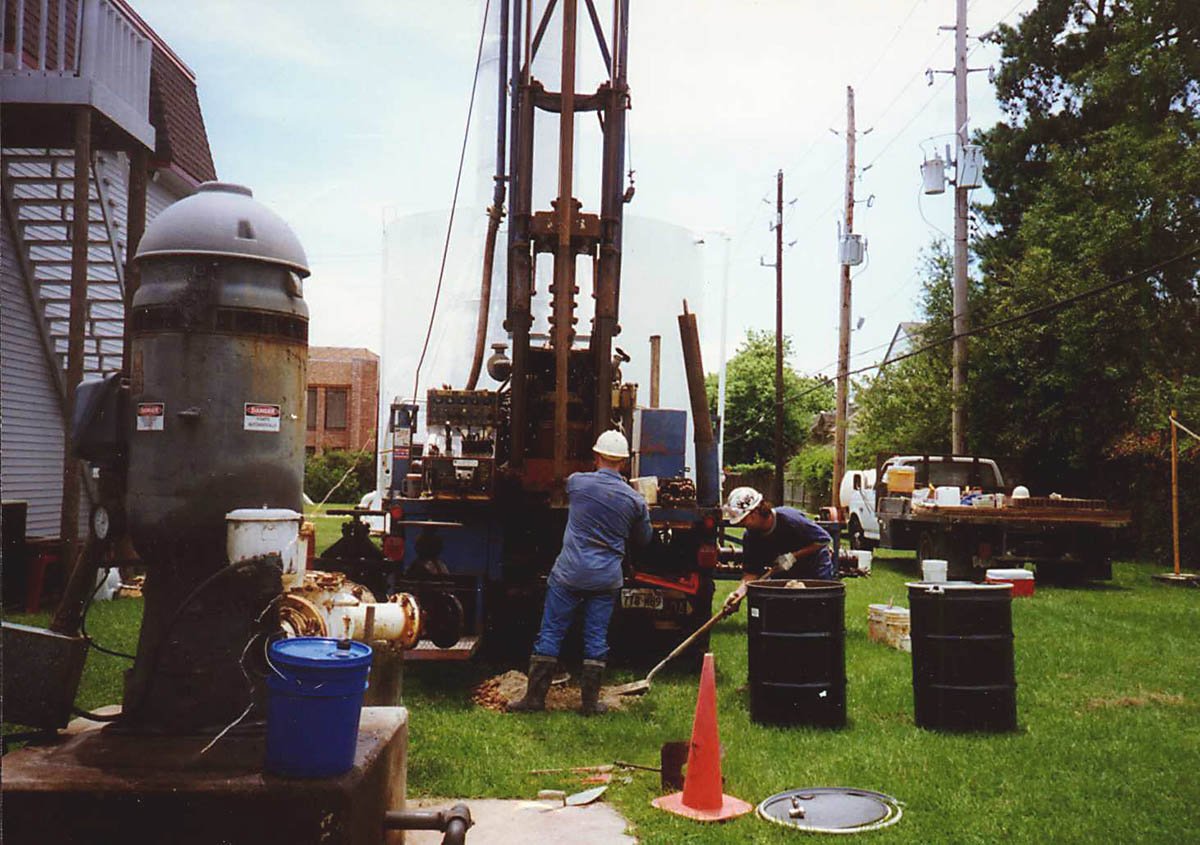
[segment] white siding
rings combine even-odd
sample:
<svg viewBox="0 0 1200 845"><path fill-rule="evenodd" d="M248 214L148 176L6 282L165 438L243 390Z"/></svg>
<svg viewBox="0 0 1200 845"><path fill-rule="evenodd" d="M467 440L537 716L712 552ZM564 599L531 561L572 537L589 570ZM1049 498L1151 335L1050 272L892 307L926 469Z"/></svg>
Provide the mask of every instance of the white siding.
<svg viewBox="0 0 1200 845"><path fill-rule="evenodd" d="M60 527L63 436L62 413L53 379L34 320L34 314L22 277L8 223L3 221L0 256L0 492L6 500L14 499L28 501L27 533L31 536L58 536Z"/></svg>

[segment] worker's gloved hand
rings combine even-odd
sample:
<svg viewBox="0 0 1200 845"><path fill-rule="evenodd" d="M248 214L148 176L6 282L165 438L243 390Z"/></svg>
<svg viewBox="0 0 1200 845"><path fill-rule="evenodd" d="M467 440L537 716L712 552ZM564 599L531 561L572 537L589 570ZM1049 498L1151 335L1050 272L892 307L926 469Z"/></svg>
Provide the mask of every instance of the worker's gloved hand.
<svg viewBox="0 0 1200 845"><path fill-rule="evenodd" d="M777 557L774 562L776 570L785 572L792 569L796 562L796 558L793 552L787 552Z"/></svg>
<svg viewBox="0 0 1200 845"><path fill-rule="evenodd" d="M746 594L746 584L741 584L732 592L726 598L723 605L723 610L728 613L735 612L739 607Z"/></svg>

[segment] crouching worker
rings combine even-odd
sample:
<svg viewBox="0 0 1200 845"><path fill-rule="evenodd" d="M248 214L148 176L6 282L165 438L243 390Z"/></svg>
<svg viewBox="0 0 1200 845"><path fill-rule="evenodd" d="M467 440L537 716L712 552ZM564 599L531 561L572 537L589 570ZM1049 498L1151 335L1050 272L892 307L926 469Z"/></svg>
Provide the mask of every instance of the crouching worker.
<svg viewBox="0 0 1200 845"><path fill-rule="evenodd" d="M726 608L736 609L746 594L747 584L760 578L770 566L779 566L791 578L835 580L836 574L830 547L832 539L826 531L799 511L789 507L771 507L757 490L749 487L740 487L731 492L723 509L724 516L731 525L741 525L746 529L743 538L743 576L741 584L726 598Z"/></svg>
<svg viewBox="0 0 1200 845"><path fill-rule="evenodd" d="M566 486L569 504L568 517L561 550L550 573L540 630L533 648L525 697L506 705L509 712L542 711L564 637L576 613L581 612L583 620L582 713L587 716L606 712L607 706L598 701L608 648L608 627L623 580L622 564L628 542L645 546L653 536L646 501L625 480L620 472L629 456L628 441L619 431L609 430L600 435L593 448L597 471L571 474Z"/></svg>

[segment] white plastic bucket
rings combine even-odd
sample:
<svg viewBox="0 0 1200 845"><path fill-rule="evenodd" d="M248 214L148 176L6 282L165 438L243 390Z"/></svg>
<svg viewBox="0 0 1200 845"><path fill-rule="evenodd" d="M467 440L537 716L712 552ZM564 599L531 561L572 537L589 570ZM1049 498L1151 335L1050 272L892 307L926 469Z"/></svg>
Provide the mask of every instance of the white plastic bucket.
<svg viewBox="0 0 1200 845"><path fill-rule="evenodd" d="M947 581L948 561L940 559L927 559L922 561L921 567L922 571L922 580L925 582L942 583Z"/></svg>
<svg viewBox="0 0 1200 845"><path fill-rule="evenodd" d="M935 491L935 503L940 506L959 506L961 503L961 488L956 486L938 486Z"/></svg>
<svg viewBox="0 0 1200 845"><path fill-rule="evenodd" d="M305 571L306 545L300 541L300 527L303 517L300 513L287 509L247 508L232 511L226 514L227 534L227 556L230 564L271 553L280 555L283 566L283 585L285 589L302 585Z"/></svg>
<svg viewBox="0 0 1200 845"><path fill-rule="evenodd" d="M882 604L870 604L868 607L868 640L874 642L886 642L886 613L890 606Z"/></svg>
<svg viewBox="0 0 1200 845"><path fill-rule="evenodd" d="M910 612L908 608L898 607L889 607L885 612L886 643L893 648L902 649L903 640L910 636Z"/></svg>
<svg viewBox="0 0 1200 845"><path fill-rule="evenodd" d="M868 572L871 570L872 556L872 552L868 550L852 550L851 553L856 559L856 566L861 571Z"/></svg>

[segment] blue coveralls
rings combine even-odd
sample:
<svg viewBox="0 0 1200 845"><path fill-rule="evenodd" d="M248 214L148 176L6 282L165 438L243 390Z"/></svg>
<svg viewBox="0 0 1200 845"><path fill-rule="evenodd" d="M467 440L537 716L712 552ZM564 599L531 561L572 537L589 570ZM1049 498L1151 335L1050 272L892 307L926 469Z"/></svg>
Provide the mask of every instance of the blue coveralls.
<svg viewBox="0 0 1200 845"><path fill-rule="evenodd" d="M557 658L564 637L577 609L583 605L583 658L603 662L608 652L607 633L617 594L623 582L622 564L628 540L639 546L648 543L653 533L645 500L615 470L603 468L593 472L571 474L566 485L569 502L568 518L561 551L550 573L541 627L532 653Z"/></svg>
<svg viewBox="0 0 1200 845"><path fill-rule="evenodd" d="M826 531L799 511L789 507L778 507L774 509L775 523L771 531L764 533L748 531L744 534L743 565L745 573L760 575L782 554L793 552L815 543L823 544L821 549L809 556L798 559L792 570L786 573L786 577L834 580L837 576L829 546L832 539Z"/></svg>

